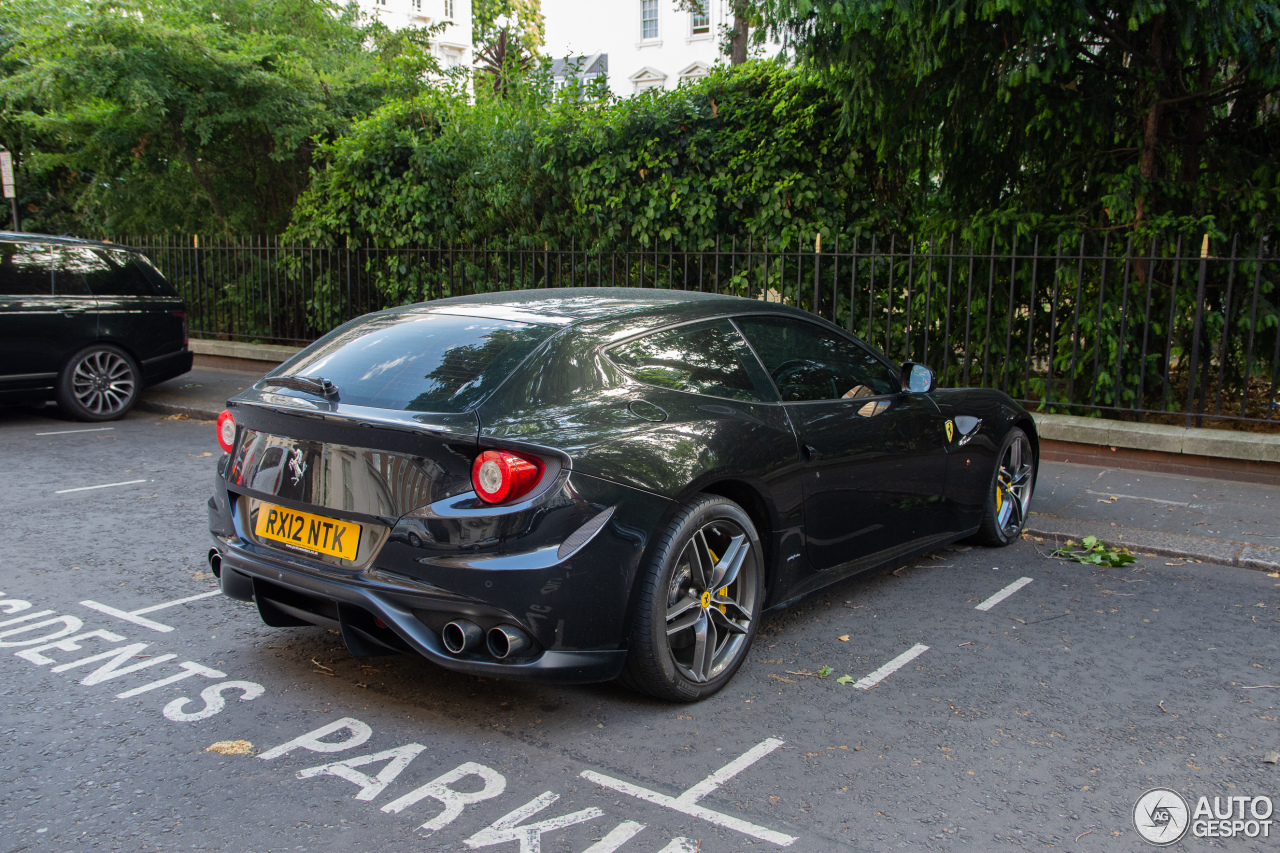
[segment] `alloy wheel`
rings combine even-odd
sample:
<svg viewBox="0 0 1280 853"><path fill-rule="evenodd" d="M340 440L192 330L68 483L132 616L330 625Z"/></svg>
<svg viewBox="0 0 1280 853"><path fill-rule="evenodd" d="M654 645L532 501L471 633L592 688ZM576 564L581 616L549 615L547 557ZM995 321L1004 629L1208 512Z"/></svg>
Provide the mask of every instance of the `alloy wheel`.
<svg viewBox="0 0 1280 853"><path fill-rule="evenodd" d="M995 487L996 523L1002 533L1007 537L1015 536L1025 522L1027 508L1031 495L1034 477L1034 457L1028 439L1019 433L1005 451L997 473Z"/></svg>
<svg viewBox="0 0 1280 853"><path fill-rule="evenodd" d="M757 560L752 552L751 538L736 524L723 518L702 526L689 540L676 563L668 589L665 629L669 651L676 666L684 676L697 683L705 683L729 667L746 647L755 607Z"/></svg>
<svg viewBox="0 0 1280 853"><path fill-rule="evenodd" d="M109 350L97 350L85 354L74 366L71 379L71 391L78 403L93 415L102 416L114 415L125 410L131 401L136 389L136 381L132 367L122 355Z"/></svg>

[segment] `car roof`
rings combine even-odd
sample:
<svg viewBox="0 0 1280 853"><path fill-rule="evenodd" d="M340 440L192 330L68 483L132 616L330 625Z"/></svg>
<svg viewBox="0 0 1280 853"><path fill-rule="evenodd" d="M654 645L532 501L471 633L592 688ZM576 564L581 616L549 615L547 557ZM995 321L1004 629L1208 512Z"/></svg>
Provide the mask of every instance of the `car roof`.
<svg viewBox="0 0 1280 853"><path fill-rule="evenodd" d="M811 313L777 303L734 296L690 291L616 287L584 287L574 288L522 290L454 297L406 306L392 310L436 312L564 326L589 325L602 332L622 324L631 327L654 327L728 314L781 313L817 320Z"/></svg>
<svg viewBox="0 0 1280 853"><path fill-rule="evenodd" d="M120 244L73 237L66 235L59 236L39 234L24 232L14 232L0 231L0 240L10 242L48 243L52 244L84 246L98 248L108 248L129 251L137 251L130 247Z"/></svg>

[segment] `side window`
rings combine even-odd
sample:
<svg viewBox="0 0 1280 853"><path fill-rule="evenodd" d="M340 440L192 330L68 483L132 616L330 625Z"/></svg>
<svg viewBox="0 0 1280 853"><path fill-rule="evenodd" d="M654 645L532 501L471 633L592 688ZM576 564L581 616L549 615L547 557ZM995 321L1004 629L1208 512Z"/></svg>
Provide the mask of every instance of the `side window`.
<svg viewBox="0 0 1280 853"><path fill-rule="evenodd" d="M864 347L812 323L784 317L749 317L735 320L756 351L786 402L878 396L901 392L901 378L895 371Z"/></svg>
<svg viewBox="0 0 1280 853"><path fill-rule="evenodd" d="M68 273L77 273L81 275L91 293L96 296L155 296L157 291L150 280L137 265L131 254L122 250L79 247L67 247L64 267Z"/></svg>
<svg viewBox="0 0 1280 853"><path fill-rule="evenodd" d="M774 398L751 351L728 320L720 320L658 333L615 347L610 352L611 358L625 371L639 381L665 388L725 398L753 401L766 401Z"/></svg>
<svg viewBox="0 0 1280 853"><path fill-rule="evenodd" d="M53 292L53 273L56 248L50 245L9 242L0 242L0 296L51 296Z"/></svg>

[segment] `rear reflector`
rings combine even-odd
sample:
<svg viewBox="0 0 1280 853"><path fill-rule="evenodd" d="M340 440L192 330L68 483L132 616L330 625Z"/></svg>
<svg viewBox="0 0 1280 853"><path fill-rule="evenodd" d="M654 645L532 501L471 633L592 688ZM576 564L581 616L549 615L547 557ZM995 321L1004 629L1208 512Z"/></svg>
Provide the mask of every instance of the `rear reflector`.
<svg viewBox="0 0 1280 853"><path fill-rule="evenodd" d="M217 439L219 444L225 452L229 453L233 450L236 432L236 426L232 415L229 411L225 410L218 416L216 428L217 430Z"/></svg>
<svg viewBox="0 0 1280 853"><path fill-rule="evenodd" d="M487 450L480 454L473 463L472 472L473 486L481 499L489 503L498 503L519 498L534 488L541 479L544 467L538 458L503 450Z"/></svg>

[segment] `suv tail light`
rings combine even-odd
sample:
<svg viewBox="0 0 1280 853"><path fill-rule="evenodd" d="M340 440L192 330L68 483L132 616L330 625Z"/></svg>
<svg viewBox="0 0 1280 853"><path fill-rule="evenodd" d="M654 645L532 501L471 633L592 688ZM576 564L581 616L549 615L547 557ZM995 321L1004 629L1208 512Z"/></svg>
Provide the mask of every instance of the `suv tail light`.
<svg viewBox="0 0 1280 853"><path fill-rule="evenodd" d="M472 482L478 496L487 503L498 503L522 497L535 487L542 477L544 466L541 460L535 457L504 450L486 450L475 459L472 469Z"/></svg>
<svg viewBox="0 0 1280 853"><path fill-rule="evenodd" d="M184 348L188 347L189 341L188 320L185 312L174 311L170 313L182 321L183 346Z"/></svg>
<svg viewBox="0 0 1280 853"><path fill-rule="evenodd" d="M219 444L225 452L229 453L233 450L236 432L236 425L233 417L229 410L224 410L218 417L216 426L217 432L217 439Z"/></svg>

